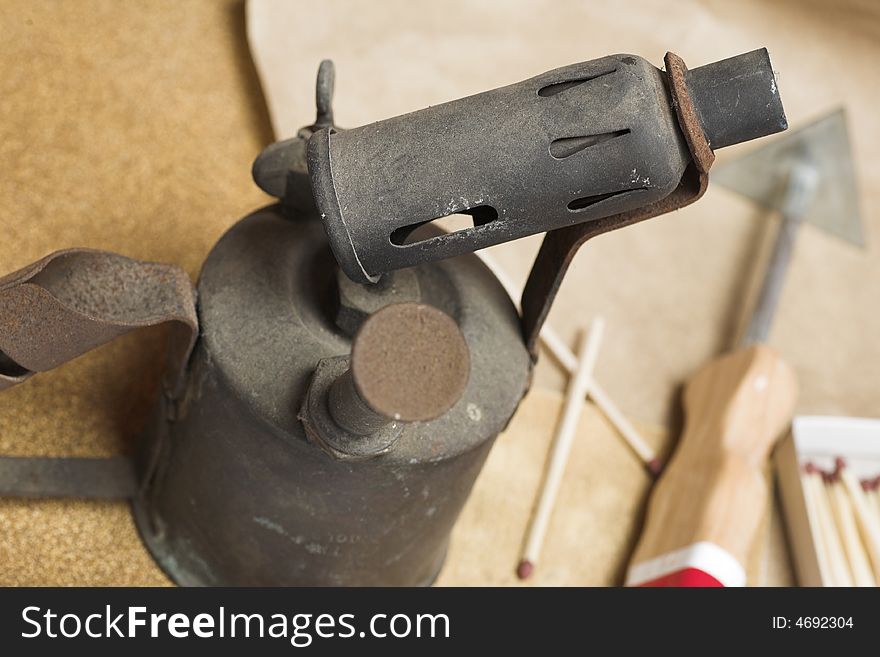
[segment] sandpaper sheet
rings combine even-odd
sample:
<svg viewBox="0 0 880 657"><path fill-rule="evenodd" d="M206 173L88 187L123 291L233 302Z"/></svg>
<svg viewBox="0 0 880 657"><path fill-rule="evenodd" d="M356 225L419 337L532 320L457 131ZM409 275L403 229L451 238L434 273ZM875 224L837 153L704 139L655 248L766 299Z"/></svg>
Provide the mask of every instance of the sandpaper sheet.
<svg viewBox="0 0 880 657"><path fill-rule="evenodd" d="M657 62L671 48L694 65L766 44L771 51L790 120L796 124L844 102L850 112L869 248L863 253L811 231L804 231L772 342L796 365L802 381L801 411L876 415L880 328L877 187L880 141L874 112L880 91L870 84L880 49L877 15L868 2L634 2L620 13L613 2L475 2L421 3L421 11L406 9L412 2L289 4L300 17L286 34L285 75L300 98L290 111L289 127L312 121L313 75L321 57L333 56L339 65L337 109L340 124L353 125L527 77L549 68L614 52L637 52ZM249 179L251 161L275 137L245 38L245 7L238 1L122 3L100 0L65 3L11 0L0 5L0 62L0 271L12 271L56 249L79 246L113 250L131 257L182 264L194 278L211 245L242 215L270 201ZM663 426L675 433L676 387L697 365L723 347L736 321L735 302L749 283L748 267L765 235L766 216L722 189L712 189L701 203L679 213L601 238L582 251L550 320L567 339L597 312L608 317L608 331L596 374L627 413L644 427ZM163 347L162 329L131 335L0 396L0 454L103 456L130 451L158 385ZM618 582L643 508L647 478L607 425L590 410L579 436L535 582L577 584ZM2 500L0 504L0 584L156 584L166 581L141 546L124 504ZM495 450L459 525L440 584L509 583L560 398L536 388ZM538 242L531 240L498 253L505 267L522 281ZM769 577L756 568L753 581L790 582L785 559L780 553L765 562ZM546 358L538 371L538 387L560 387L564 378ZM784 544L776 522L773 542L778 549ZM647 431L654 441L667 431Z"/></svg>

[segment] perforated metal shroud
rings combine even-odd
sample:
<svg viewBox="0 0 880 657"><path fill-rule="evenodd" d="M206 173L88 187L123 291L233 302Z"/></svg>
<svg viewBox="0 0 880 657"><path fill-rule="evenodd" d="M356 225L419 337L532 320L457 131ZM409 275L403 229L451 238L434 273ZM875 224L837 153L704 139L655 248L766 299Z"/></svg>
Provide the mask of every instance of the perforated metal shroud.
<svg viewBox="0 0 880 657"><path fill-rule="evenodd" d="M483 247L633 209L668 196L679 183L691 158L679 130L662 72L641 57L616 55L557 69L513 85L347 131L320 130L309 143L309 167L318 204L338 260L352 279L366 282L382 272L473 251ZM420 224L458 212L472 215L474 227L409 244L408 234Z"/></svg>

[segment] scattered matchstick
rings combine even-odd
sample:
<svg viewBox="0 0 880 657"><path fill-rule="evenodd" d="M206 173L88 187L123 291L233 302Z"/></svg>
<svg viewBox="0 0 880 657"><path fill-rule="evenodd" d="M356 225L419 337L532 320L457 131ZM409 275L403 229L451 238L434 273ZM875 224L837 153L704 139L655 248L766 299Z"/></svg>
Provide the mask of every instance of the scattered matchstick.
<svg viewBox="0 0 880 657"><path fill-rule="evenodd" d="M578 367L569 382L561 420L552 444L548 467L539 494L539 499L528 530L521 559L516 572L520 579L527 579L532 573L539 556L555 501L562 479L583 407L586 392L597 357L605 321L597 317L592 323L589 331L582 335L578 351L579 359Z"/></svg>
<svg viewBox="0 0 880 657"><path fill-rule="evenodd" d="M641 435L613 402L609 396L591 375L585 396L589 396L610 423L618 432L630 448L643 463L648 471L655 477L659 476L663 466L662 461ZM557 362L573 377L578 366L578 359L554 330L545 322L540 333L540 340ZM494 274L512 299L519 301L522 292L488 252L483 251L478 253L484 263Z"/></svg>

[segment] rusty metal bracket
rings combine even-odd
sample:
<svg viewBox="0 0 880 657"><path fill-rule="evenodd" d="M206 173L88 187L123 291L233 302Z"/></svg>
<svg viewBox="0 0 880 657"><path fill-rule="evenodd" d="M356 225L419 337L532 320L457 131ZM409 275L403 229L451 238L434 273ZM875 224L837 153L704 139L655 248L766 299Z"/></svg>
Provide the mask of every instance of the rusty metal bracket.
<svg viewBox="0 0 880 657"><path fill-rule="evenodd" d="M198 335L195 292L187 273L177 266L139 261L115 254L87 249L72 249L57 252L0 279L0 390L22 383L36 373L52 369L132 330L169 322L173 325L163 386L165 397L172 401L180 397L183 391L186 365ZM0 496L48 497L126 498L136 494L137 480L132 460L124 457L90 459L86 458L46 458L0 457Z"/></svg>
<svg viewBox="0 0 880 657"><path fill-rule="evenodd" d="M708 184L708 172L715 157L700 122L686 83L687 69L682 59L669 51L665 57L667 83L679 123L692 157L692 162L686 169L678 186L670 195L658 201L636 209L596 220L550 231L546 234L530 273L521 299L523 332L527 347L534 363L538 353L538 337L569 266L580 247L587 241L595 236L679 209L696 201L704 194Z"/></svg>
<svg viewBox="0 0 880 657"><path fill-rule="evenodd" d="M21 383L34 374L54 368L135 329L171 322L175 325L169 352L170 361L165 380L166 394L175 399L182 390L183 370L198 334L194 289L188 275L177 266L139 261L116 254L86 249L71 249L57 252L0 279L0 390Z"/></svg>

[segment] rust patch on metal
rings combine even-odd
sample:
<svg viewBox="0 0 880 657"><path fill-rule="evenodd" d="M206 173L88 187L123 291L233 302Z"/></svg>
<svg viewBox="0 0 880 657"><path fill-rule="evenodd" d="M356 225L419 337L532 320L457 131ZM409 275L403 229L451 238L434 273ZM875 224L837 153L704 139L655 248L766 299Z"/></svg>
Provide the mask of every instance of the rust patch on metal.
<svg viewBox="0 0 880 657"><path fill-rule="evenodd" d="M676 115L694 161L699 171L707 173L715 160L715 155L711 147L700 122L694 103L688 91L686 80L687 68L683 60L672 52L667 52L664 59L670 93L672 97Z"/></svg>

